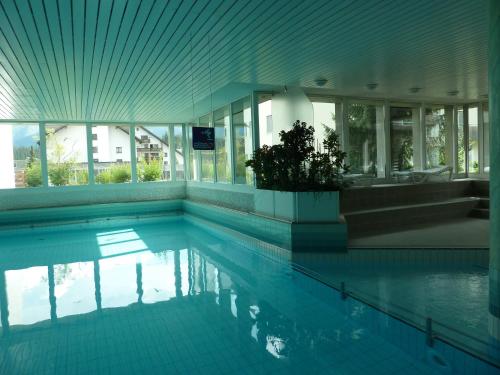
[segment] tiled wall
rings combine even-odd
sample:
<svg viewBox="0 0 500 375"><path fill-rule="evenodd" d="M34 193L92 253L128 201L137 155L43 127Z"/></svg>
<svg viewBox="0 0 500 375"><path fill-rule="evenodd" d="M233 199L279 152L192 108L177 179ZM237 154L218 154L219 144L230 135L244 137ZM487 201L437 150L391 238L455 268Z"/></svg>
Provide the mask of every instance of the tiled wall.
<svg viewBox="0 0 500 375"><path fill-rule="evenodd" d="M256 249L261 250L260 254L264 256L272 258L276 262L289 264L289 263L292 258L292 253L288 250L282 247L263 241L251 236L242 233L236 230L230 229L226 227L190 214L184 214L183 219L188 222L198 226L218 237L226 240L235 241L240 245L255 252Z"/></svg>
<svg viewBox="0 0 500 375"><path fill-rule="evenodd" d="M183 203L184 212L240 232L288 249L291 249L291 227L289 223L276 220L269 219L251 214L225 208L222 208L185 200Z"/></svg>
<svg viewBox="0 0 500 375"><path fill-rule="evenodd" d="M85 205L61 207L52 207L16 210L0 211L0 226L4 229L9 226L33 226L48 225L56 223L63 224L88 221L92 219L103 218L107 218L126 217L133 218L140 215L165 214L173 212L178 212L182 211L182 200L175 199L170 200L131 202L126 204L118 203L111 203L91 205Z"/></svg>
<svg viewBox="0 0 500 375"><path fill-rule="evenodd" d="M330 266L343 266L347 268L354 265L359 266L359 265L371 268L376 268L380 266L436 266L449 265L456 266L473 264L482 267L488 267L489 257L489 249L382 249L350 249L346 254L293 254L294 262L307 265L308 262L319 263Z"/></svg>
<svg viewBox="0 0 500 375"><path fill-rule="evenodd" d="M208 203L223 207L231 208L246 212L254 212L254 191L253 187L242 185L216 184L188 182L186 186L186 197L190 200L204 203Z"/></svg>
<svg viewBox="0 0 500 375"><path fill-rule="evenodd" d="M212 206L186 200L183 205L185 212L202 218L210 222L218 224L256 238L295 252L306 252L310 251L329 252L333 251L342 252L347 251L347 232L345 223L339 223L299 224L282 221L250 213Z"/></svg>
<svg viewBox="0 0 500 375"><path fill-rule="evenodd" d="M185 182L152 182L150 183L97 185L41 188L9 189L0 190L0 212L7 210L13 210L48 207L58 207L109 203L128 202L134 202L158 200L185 199Z"/></svg>

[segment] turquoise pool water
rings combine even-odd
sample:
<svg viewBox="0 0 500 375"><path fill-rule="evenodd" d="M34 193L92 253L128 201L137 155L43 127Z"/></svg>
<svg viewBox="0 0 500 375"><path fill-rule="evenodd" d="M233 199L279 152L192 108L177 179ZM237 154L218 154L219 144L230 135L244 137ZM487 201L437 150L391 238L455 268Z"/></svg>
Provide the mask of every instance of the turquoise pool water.
<svg viewBox="0 0 500 375"><path fill-rule="evenodd" d="M424 334L351 298L343 300L336 291L298 271L288 261L263 254L262 250L252 248L241 239L213 229L206 230L181 216L161 219L120 221L100 221L96 223L4 231L0 233L0 311L1 315L0 374L102 374L151 373L256 374L284 373L384 374L497 373L495 369L471 357L449 348L441 352L458 358L448 358L426 348Z"/></svg>

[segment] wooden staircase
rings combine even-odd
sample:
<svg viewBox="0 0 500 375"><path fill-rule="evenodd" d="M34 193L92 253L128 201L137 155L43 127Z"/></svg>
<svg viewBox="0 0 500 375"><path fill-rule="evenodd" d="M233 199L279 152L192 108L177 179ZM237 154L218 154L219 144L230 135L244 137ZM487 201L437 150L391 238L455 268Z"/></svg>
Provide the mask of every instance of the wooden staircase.
<svg viewBox="0 0 500 375"><path fill-rule="evenodd" d="M488 220L489 212L488 185L482 184L474 184L475 181L463 180L437 183L377 186L347 189L341 195L341 211L348 225L349 238L357 238L369 235L396 232L419 226L430 226L452 220L468 217L475 217Z"/></svg>
<svg viewBox="0 0 500 375"><path fill-rule="evenodd" d="M478 204L475 208L471 210L469 216L472 217L483 219L489 219L489 211L490 213L489 206L489 198L481 197Z"/></svg>
<svg viewBox="0 0 500 375"><path fill-rule="evenodd" d="M489 184L485 181L474 181L472 185L472 190L475 195L479 197L479 201L477 206L470 212L469 216L482 219L489 219L490 204L489 193Z"/></svg>

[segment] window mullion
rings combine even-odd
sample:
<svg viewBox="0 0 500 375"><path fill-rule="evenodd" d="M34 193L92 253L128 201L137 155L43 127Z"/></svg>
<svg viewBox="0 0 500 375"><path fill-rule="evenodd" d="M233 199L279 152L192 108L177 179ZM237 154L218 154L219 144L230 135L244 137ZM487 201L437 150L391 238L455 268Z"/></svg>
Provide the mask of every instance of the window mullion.
<svg viewBox="0 0 500 375"><path fill-rule="evenodd" d="M465 164L464 169L465 177L469 177L469 112L469 106L464 104L463 108L463 112L464 134L464 141L463 139L464 147L464 156Z"/></svg>
<svg viewBox="0 0 500 375"><path fill-rule="evenodd" d="M186 181L191 180L191 169L189 153L189 148L187 134L187 124L185 123L183 124L182 125L182 142L183 152L184 172L184 176Z"/></svg>
<svg viewBox="0 0 500 375"><path fill-rule="evenodd" d="M213 170L212 182L214 182L214 183L218 181L217 170L217 160L216 156L215 139L215 128L214 113L212 110L209 115L209 127L211 123L211 126L214 130L214 148L212 156Z"/></svg>
<svg viewBox="0 0 500 375"><path fill-rule="evenodd" d="M229 161L231 169L231 183L234 184L236 183L236 176L235 155L234 140L233 117L233 105L231 102L229 105L229 129L228 139L229 143L227 147L229 147L230 152L229 153Z"/></svg>
<svg viewBox="0 0 500 375"><path fill-rule="evenodd" d="M169 138L168 147L168 155L170 163L169 168L170 166L170 180L172 181L176 181L176 147L174 135L174 125L170 123L168 130L168 140ZM164 156L163 154L161 159L162 159L164 164Z"/></svg>
<svg viewBox="0 0 500 375"><path fill-rule="evenodd" d="M137 157L136 153L135 134L135 126L130 126L129 128L130 142L130 149L131 171L131 181L132 183L136 183L138 182L137 175Z"/></svg>
<svg viewBox="0 0 500 375"><path fill-rule="evenodd" d="M92 125L91 123L86 123L87 148L88 170L88 184L92 186L95 182L94 170L93 151Z"/></svg>
<svg viewBox="0 0 500 375"><path fill-rule="evenodd" d="M483 107L483 103L479 102L477 107L478 109L478 163L479 167L478 174L483 176L484 172L484 159L485 161L484 154L484 140L483 142L484 136L484 126Z"/></svg>
<svg viewBox="0 0 500 375"><path fill-rule="evenodd" d="M419 116L418 121L416 121L418 140L417 138L418 152L419 154L417 160L418 161L416 170L425 170L427 165L426 144L426 136L425 113L425 104L421 103L419 106L419 110L418 112Z"/></svg>
<svg viewBox="0 0 500 375"><path fill-rule="evenodd" d="M392 160L391 149L392 145L391 140L391 134L390 111L390 103L386 100L384 103L384 135L385 143L384 141L385 164L385 176L388 181L392 179Z"/></svg>
<svg viewBox="0 0 500 375"><path fill-rule="evenodd" d="M196 153L196 165L197 177L197 181L202 181L202 174L201 176L202 168L202 155L200 150L194 150L194 153ZM198 117L197 120L197 125L199 128L200 124L200 117Z"/></svg>
<svg viewBox="0 0 500 375"><path fill-rule="evenodd" d="M40 148L41 169L42 177L42 187L49 187L48 170L47 150L46 137L46 126L45 122L40 122L39 125Z"/></svg>

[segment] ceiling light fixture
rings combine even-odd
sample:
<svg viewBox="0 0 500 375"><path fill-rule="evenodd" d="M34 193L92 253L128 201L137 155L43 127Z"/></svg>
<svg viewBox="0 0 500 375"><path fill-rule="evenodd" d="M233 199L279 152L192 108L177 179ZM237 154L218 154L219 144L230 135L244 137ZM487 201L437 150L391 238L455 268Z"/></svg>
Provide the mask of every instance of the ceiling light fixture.
<svg viewBox="0 0 500 375"><path fill-rule="evenodd" d="M328 81L326 78L316 78L318 79L314 79L316 80L314 81L317 86L321 87L325 86Z"/></svg>
<svg viewBox="0 0 500 375"><path fill-rule="evenodd" d="M458 90L454 90L450 91L447 93L449 97L450 96L457 96L459 92Z"/></svg>
<svg viewBox="0 0 500 375"><path fill-rule="evenodd" d="M417 93L423 89L420 87L411 87L409 90L410 92L414 94Z"/></svg>
<svg viewBox="0 0 500 375"><path fill-rule="evenodd" d="M370 90L375 90L378 86L378 84L376 83L369 83L365 86Z"/></svg>

